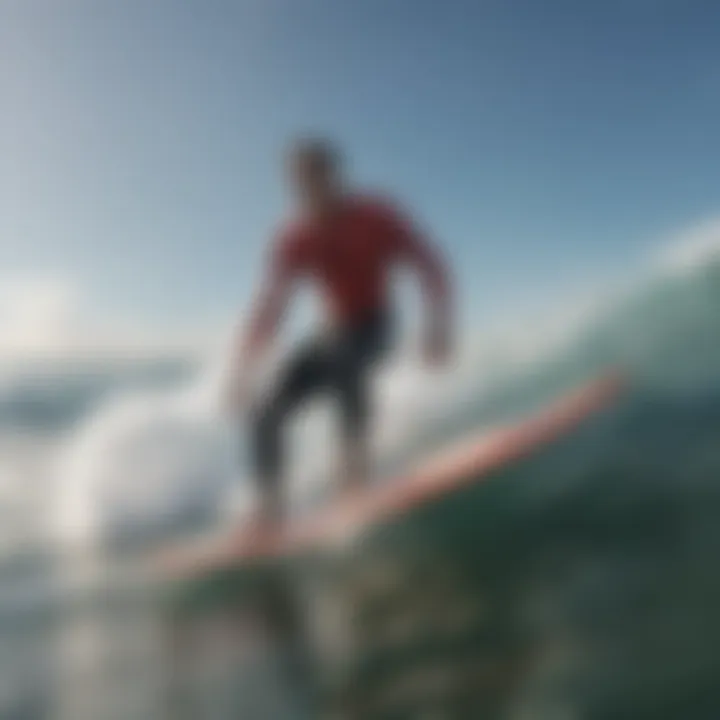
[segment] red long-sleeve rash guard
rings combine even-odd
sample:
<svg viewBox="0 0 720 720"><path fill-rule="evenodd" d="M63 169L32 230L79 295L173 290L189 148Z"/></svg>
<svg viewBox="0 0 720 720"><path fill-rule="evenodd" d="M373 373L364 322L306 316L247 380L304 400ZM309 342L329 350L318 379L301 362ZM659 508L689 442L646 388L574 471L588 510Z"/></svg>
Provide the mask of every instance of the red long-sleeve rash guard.
<svg viewBox="0 0 720 720"><path fill-rule="evenodd" d="M270 277L285 283L303 276L318 284L332 317L342 324L351 326L373 314L387 309L389 301L389 280L392 269L399 264L414 266L423 276L426 291L434 295L435 300L444 300L447 294L447 278L438 257L407 219L388 202L360 197L348 198L333 215L315 223L308 221L295 223L282 231L272 246ZM276 313L271 311L267 317L258 318L257 334L271 333Z"/></svg>

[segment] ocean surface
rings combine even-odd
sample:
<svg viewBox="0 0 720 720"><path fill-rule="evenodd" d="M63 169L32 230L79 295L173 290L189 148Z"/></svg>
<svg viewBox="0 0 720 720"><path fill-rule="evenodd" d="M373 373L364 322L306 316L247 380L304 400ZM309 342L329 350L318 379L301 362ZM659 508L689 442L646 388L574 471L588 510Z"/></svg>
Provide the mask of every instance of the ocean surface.
<svg viewBox="0 0 720 720"><path fill-rule="evenodd" d="M557 327L521 326L468 347L452 378L430 383L405 365L387 371L378 444L385 472L457 436L511 418L608 367L620 367L632 378L626 398L551 455L526 461L508 476L495 477L473 495L473 516L458 508L455 543L440 547L431 536L419 540L429 575L451 567L464 583L463 597L476 612L488 607L473 696L428 695L431 679L450 673L461 650L442 653L430 675L423 675L421 652L383 663L396 711L382 717L471 717L546 720L713 720L720 717L720 269L720 255L711 248L655 267ZM216 419L217 366L199 358L164 358L141 361L25 364L3 368L0 383L0 714L1 720L158 720L162 718L303 717L301 696L282 670L282 656L250 620L238 621L231 634L225 618L204 629L213 651L186 678L182 703L167 708L181 650L170 653L163 617L146 585L137 582L137 564L170 541L223 521L230 503L242 509L247 500L238 430ZM294 438L297 507L323 494L330 421L321 418L299 429ZM349 682L356 694L378 697L378 680L358 669ZM426 585L419 584L401 607L409 614Z"/></svg>

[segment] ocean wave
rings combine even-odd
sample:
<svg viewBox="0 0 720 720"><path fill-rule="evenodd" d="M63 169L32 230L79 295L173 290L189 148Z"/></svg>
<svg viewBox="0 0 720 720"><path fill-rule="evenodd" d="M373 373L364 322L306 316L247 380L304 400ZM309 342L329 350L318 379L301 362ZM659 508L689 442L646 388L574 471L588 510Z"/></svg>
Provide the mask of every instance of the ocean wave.
<svg viewBox="0 0 720 720"><path fill-rule="evenodd" d="M532 717L558 717L557 704L573 715L615 716L632 707L633 718L660 717L672 701L692 714L690 698L716 686L719 587L713 565L720 543L718 531L720 450L720 242L693 240L693 251L670 253L646 275L618 292L588 304L568 303L569 313L547 313L546 321L512 325L468 339L452 372L430 378L407 351L386 368L380 382L379 453L395 466L458 435L511 417L610 366L624 369L632 378L629 394L617 407L544 457L532 457L506 480L477 488L470 511L452 518L469 526L443 565L466 560L467 576L478 573L482 600L513 607L512 622L527 621L538 647L526 664L514 701ZM218 410L224 355L201 367L183 361L153 369L109 368L106 378L98 365L83 386L83 372L71 371L83 402L57 402L53 424L36 424L25 414L15 426L10 403L5 427L26 434L16 467L41 458L49 474L16 475L9 460L0 469L0 511L25 531L35 503L24 502L28 486L37 489L55 545L19 552L10 545L0 557L0 576L6 589L0 598L0 625L40 627L64 607L72 618L95 600L112 616L115 606L106 601L124 580L116 570L117 555L105 551L134 545L145 551L155 543L221 519L228 502L245 507L253 494L244 477L242 428L222 418ZM305 498L321 491L328 480L334 427L327 411L298 426L293 441L295 497ZM115 631L95 614L87 622L96 643L115 648L127 628ZM73 625L58 652L73 673L78 641ZM72 384L62 388L64 368L46 372L69 396ZM42 459L33 442L31 429L43 431ZM158 663L146 660L136 666L152 677ZM36 661L48 654L44 637ZM18 673L17 686L26 689L24 673ZM63 422L61 408L72 408Z"/></svg>
<svg viewBox="0 0 720 720"><path fill-rule="evenodd" d="M694 233L652 265L652 272L619 291L585 305L569 302L560 317L548 311L545 322L518 323L483 332L478 327L466 342L451 374L428 376L407 351L385 369L378 388L378 451L382 457L400 459L432 437L437 443L457 432L488 424L546 394L610 366L626 368L640 384L657 392L698 393L720 386L720 256L714 223L711 232ZM218 519L236 487L240 505L248 501L251 489L244 479L242 428L222 418L217 408L222 372L221 357L202 368L183 357L169 361L131 365L34 371L0 387L0 422L7 427L73 429L59 447L53 470L57 499L55 520L61 536L137 535L182 522L211 522ZM294 434L291 484L298 500L319 492L329 480L334 429L329 412L319 411ZM693 249L682 251L688 241Z"/></svg>

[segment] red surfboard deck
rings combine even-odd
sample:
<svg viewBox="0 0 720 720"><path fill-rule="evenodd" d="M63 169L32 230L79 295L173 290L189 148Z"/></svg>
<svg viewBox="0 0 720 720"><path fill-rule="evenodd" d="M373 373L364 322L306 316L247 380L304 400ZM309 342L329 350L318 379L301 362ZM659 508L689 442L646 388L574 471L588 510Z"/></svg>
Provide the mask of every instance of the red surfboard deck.
<svg viewBox="0 0 720 720"><path fill-rule="evenodd" d="M323 509L301 521L297 521L262 541L246 542L239 538L215 538L204 543L183 548L162 559L164 577L172 583L191 584L227 570L254 567L323 547L348 537L355 537L369 527L388 522L463 487L483 481L495 471L520 460L570 432L595 414L610 406L623 391L626 382L621 374L613 372L594 379L568 392L519 421L474 434L419 464L404 476L364 490L352 498L330 503Z"/></svg>

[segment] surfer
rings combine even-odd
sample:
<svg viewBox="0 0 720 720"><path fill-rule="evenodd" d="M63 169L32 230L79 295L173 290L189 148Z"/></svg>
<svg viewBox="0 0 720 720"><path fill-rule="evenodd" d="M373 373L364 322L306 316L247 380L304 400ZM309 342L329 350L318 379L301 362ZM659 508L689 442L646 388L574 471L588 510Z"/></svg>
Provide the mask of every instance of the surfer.
<svg viewBox="0 0 720 720"><path fill-rule="evenodd" d="M265 276L248 325L243 328L238 341L230 390L232 407L250 409L251 449L260 502L256 520L265 529L282 520L284 452L282 439L285 422L302 403L319 392L332 392L340 405L343 442L343 479L346 490L356 487L369 476L368 431L371 420L368 380L374 366L392 347L395 327L390 298L390 273L398 264L413 268L421 280L427 305L423 355L432 366L447 362L451 349L452 312L448 274L440 257L414 225L390 200L353 191L346 182L342 160L335 146L321 139L304 139L291 146L287 161L288 179L298 207L296 215L271 244ZM321 291L326 309L326 326L289 357L266 396L248 408L251 380L276 334L281 318L294 289L300 280L309 280Z"/></svg>

